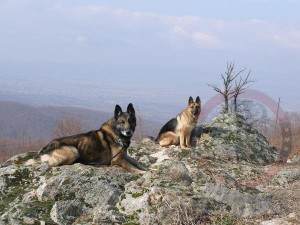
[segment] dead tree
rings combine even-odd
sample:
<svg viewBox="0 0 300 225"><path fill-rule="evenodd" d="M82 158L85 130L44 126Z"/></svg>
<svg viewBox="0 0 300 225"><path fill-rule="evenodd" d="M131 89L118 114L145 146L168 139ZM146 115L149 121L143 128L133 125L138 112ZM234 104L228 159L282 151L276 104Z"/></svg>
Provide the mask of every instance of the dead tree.
<svg viewBox="0 0 300 225"><path fill-rule="evenodd" d="M227 66L227 68L224 74L221 74L221 76L223 84L222 83L223 87L221 88L220 88L215 85L210 85L213 89L224 97L224 104L225 102L224 111L226 113L228 113L229 109L229 101L234 93L235 93L233 89L233 81L245 70L241 70L236 73L235 70L235 64L233 63L228 63Z"/></svg>
<svg viewBox="0 0 300 225"><path fill-rule="evenodd" d="M237 101L239 96L245 92L245 90L250 86L248 85L254 81L249 80L251 72L252 71L249 71L245 78L241 77L240 76L238 83L236 80L235 83L235 88L234 86L232 97L233 97L234 109L235 113L237 113L238 109L238 103ZM244 70L240 71L243 72Z"/></svg>

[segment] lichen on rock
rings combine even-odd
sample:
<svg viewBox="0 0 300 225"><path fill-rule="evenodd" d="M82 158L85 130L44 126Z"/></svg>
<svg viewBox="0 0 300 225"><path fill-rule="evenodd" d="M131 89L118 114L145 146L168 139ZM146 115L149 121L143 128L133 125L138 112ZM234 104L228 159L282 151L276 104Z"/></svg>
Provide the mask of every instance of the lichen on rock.
<svg viewBox="0 0 300 225"><path fill-rule="evenodd" d="M266 171L270 167L276 167L276 161L278 153L259 132L246 123L241 117L228 114L222 114L205 127L206 132L197 140L197 145L191 149L184 150L177 146L162 148L150 139L145 139L140 142L133 142L128 151L130 155L141 162L149 170L143 175L131 174L118 167L97 167L79 164L57 167L46 170L39 163L31 166L25 163L29 158L36 157L34 153L23 154L14 157L0 167L0 224L9 224L13 225L24 224L93 224L156 225L244 224L258 224L263 221L267 221L278 215L283 219L294 213L293 221L299 225L297 205L297 191L294 187L299 187L299 167L291 165L280 165L280 170L275 174Z"/></svg>

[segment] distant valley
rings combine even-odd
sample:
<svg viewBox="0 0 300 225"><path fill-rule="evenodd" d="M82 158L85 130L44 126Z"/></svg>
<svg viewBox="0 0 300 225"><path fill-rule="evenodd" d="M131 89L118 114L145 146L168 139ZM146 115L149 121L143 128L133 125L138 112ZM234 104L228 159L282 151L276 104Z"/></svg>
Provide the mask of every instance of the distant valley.
<svg viewBox="0 0 300 225"><path fill-rule="evenodd" d="M58 121L68 118L71 118L79 121L84 131L87 131L93 129L98 129L100 125L112 116L113 112L110 113L77 107L40 106L33 106L10 101L0 101L0 138L18 139L22 138L41 139L49 139L53 137L53 132ZM160 123L147 120L143 120L139 115L138 120L139 125L136 130L144 135L154 135L160 125Z"/></svg>

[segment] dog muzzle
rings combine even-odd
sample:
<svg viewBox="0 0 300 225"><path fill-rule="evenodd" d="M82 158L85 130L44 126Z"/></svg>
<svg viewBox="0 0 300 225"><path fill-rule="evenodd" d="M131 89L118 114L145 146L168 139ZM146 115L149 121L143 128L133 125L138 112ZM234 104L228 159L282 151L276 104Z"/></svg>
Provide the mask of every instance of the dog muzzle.
<svg viewBox="0 0 300 225"><path fill-rule="evenodd" d="M131 137L133 134L133 132L131 131L121 131L121 134L126 137Z"/></svg>

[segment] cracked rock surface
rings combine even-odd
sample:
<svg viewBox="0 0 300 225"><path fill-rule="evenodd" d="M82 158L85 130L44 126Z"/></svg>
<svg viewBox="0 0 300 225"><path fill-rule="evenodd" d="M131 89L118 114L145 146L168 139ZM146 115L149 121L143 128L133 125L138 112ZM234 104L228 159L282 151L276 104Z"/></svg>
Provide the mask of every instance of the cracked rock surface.
<svg viewBox="0 0 300 225"><path fill-rule="evenodd" d="M196 139L196 146L188 150L183 150L178 147L162 148L149 139L145 139L140 142L133 142L128 151L130 155L140 161L148 170L143 176L131 174L118 167L96 167L87 165L77 164L52 168L48 170L39 164L32 166L26 165L26 161L37 154L32 152L15 156L0 166L0 225L39 224L83 224L172 225L217 224L221 225L260 224L300 224L299 206L300 198L300 171L299 164L277 164L278 150L270 146L265 137L245 122L242 118L231 115L220 115L210 124L205 127L210 131Z"/></svg>

